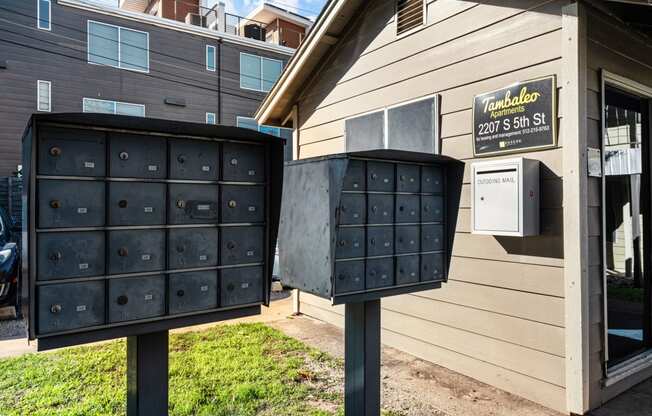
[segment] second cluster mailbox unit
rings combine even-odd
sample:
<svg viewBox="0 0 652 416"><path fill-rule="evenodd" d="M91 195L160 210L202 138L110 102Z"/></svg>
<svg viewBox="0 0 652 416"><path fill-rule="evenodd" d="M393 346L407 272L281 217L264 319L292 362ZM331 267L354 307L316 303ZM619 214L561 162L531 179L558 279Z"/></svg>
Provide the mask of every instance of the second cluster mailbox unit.
<svg viewBox="0 0 652 416"><path fill-rule="evenodd" d="M282 140L241 129L142 119L124 117L73 114L34 116L25 138L26 195L28 210L27 269L30 286L30 338L40 338L39 349L162 330L259 312L261 304L268 302L272 263L279 214L283 150Z"/></svg>

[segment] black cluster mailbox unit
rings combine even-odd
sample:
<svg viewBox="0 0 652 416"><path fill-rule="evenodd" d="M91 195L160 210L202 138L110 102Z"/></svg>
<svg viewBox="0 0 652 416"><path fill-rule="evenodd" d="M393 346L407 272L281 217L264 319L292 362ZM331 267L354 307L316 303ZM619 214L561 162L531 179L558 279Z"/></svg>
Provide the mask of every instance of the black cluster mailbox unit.
<svg viewBox="0 0 652 416"><path fill-rule="evenodd" d="M446 279L457 218L464 165L460 162L446 157L429 154L390 150L370 151L340 154L288 162L285 169L283 200L279 233L281 278L284 284L331 300L335 304L365 301L400 294L436 288Z"/></svg>
<svg viewBox="0 0 652 416"><path fill-rule="evenodd" d="M260 313L260 304L268 303L279 213L282 177L283 143L280 139L245 129L120 116L89 114L34 115L24 138L26 254L24 275L29 277L30 301L30 339L39 338L39 350L97 340L151 333L177 327Z"/></svg>

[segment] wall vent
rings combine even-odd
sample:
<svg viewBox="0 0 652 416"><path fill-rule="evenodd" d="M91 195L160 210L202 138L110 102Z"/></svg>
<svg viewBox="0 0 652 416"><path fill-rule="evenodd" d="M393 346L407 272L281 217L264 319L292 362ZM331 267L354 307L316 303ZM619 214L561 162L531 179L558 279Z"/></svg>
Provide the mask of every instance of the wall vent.
<svg viewBox="0 0 652 416"><path fill-rule="evenodd" d="M396 6L397 14L397 35L400 35L420 26L424 24L424 7L423 0L397 0L397 8Z"/></svg>

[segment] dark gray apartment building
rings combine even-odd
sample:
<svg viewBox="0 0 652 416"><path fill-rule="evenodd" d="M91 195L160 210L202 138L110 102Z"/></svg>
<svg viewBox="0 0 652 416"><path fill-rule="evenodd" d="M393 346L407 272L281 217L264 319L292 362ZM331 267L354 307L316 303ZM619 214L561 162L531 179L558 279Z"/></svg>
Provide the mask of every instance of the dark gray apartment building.
<svg viewBox="0 0 652 416"><path fill-rule="evenodd" d="M117 0L111 6L105 0L5 0L0 3L0 177L14 174L21 163L20 140L27 121L34 112L99 112L248 127L287 137L288 131L259 125L251 118L263 97L271 88L294 50L282 45L266 32L266 24L225 13L223 2L211 6L207 0ZM279 9L278 19L283 19L283 11Z"/></svg>

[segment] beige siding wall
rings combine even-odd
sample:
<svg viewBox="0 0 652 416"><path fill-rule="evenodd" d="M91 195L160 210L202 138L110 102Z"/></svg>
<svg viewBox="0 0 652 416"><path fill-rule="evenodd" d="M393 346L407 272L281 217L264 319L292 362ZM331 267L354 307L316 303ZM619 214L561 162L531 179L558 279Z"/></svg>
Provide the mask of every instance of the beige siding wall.
<svg viewBox="0 0 652 416"><path fill-rule="evenodd" d="M561 86L561 9L568 1L521 0L480 2L445 0L428 2L428 27L398 40L394 33L393 0L368 1L364 11L350 24L350 28L304 90L298 105L299 127L298 156L302 158L344 151L344 118L418 97L436 93L441 95L441 132L443 153L467 162L449 282L443 289L382 300L383 342L423 358L558 410L566 411L565 382L564 298L562 215L562 137L557 148L521 154L542 161L542 235L523 239L470 235L470 192L469 163L473 161L472 140L472 101L474 95L506 86L514 82L555 74ZM331 308L328 302L306 294L301 294L301 311L307 314L342 326L343 308ZM559 123L563 123L563 108L559 108Z"/></svg>
<svg viewBox="0 0 652 416"><path fill-rule="evenodd" d="M595 9L589 8L588 21L588 78L587 95L589 103L588 126L589 135L588 144L592 147L601 147L601 71L605 70L648 86L652 88L652 45L613 19ZM590 246L590 304L591 326L590 349L591 353L590 372L590 402L592 407L596 407L646 377L650 376L649 372L639 374L615 386L606 389L602 388L604 352L604 331L602 256L601 217L601 180L597 178L589 178L590 234L594 242Z"/></svg>

